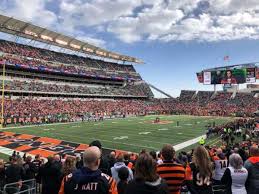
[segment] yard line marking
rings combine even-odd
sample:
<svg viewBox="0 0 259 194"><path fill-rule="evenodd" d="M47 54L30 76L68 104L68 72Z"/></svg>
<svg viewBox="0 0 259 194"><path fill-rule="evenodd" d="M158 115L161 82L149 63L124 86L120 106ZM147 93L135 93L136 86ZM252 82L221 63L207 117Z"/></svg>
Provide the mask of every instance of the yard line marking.
<svg viewBox="0 0 259 194"><path fill-rule="evenodd" d="M158 129L158 131L166 131L170 129L167 128L160 128L162 129Z"/></svg>
<svg viewBox="0 0 259 194"><path fill-rule="evenodd" d="M146 135L152 133L150 132L141 132L137 134L141 135Z"/></svg>
<svg viewBox="0 0 259 194"><path fill-rule="evenodd" d="M176 151L180 150L184 148L192 145L198 142L199 142L199 141L202 137L206 139L206 135L202 135L193 139L191 139L187 141L181 143L173 146L175 150Z"/></svg>
<svg viewBox="0 0 259 194"><path fill-rule="evenodd" d="M122 136L113 138L115 140L129 139L128 138L128 136Z"/></svg>

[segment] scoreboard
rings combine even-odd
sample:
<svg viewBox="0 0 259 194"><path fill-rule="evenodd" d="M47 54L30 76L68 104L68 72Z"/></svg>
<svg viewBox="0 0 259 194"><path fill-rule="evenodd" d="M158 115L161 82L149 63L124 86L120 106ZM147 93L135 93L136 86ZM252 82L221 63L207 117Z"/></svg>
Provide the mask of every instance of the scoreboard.
<svg viewBox="0 0 259 194"><path fill-rule="evenodd" d="M254 64L246 64L242 65L237 65L222 67L204 70L201 72L196 73L199 83L202 83L206 85L210 85L225 84L229 85L234 84L252 83L256 82L256 79L259 79L259 67L258 67Z"/></svg>

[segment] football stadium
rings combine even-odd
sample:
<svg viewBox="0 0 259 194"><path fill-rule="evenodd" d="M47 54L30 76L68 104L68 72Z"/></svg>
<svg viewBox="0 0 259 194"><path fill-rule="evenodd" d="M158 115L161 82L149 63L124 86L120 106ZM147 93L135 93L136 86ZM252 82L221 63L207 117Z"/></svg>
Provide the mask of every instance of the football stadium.
<svg viewBox="0 0 259 194"><path fill-rule="evenodd" d="M257 62L251 62L213 66L192 72L200 86L215 88L210 90L181 88L180 96L175 97L146 80L137 70L139 65L149 68L145 61L134 56L128 56L115 49L116 52L69 35L5 14L0 11L0 33L1 118L0 141L0 193L59 194L147 194L213 193L224 194L259 194L259 83L259 67ZM156 92L164 97L157 97ZM229 56L225 56L224 60L228 60ZM223 88L218 90L219 85Z"/></svg>

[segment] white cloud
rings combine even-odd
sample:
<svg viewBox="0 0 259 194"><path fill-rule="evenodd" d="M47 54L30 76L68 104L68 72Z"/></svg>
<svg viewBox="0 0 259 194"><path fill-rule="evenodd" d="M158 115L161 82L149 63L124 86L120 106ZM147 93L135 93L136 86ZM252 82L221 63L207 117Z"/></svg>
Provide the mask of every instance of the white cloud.
<svg viewBox="0 0 259 194"><path fill-rule="evenodd" d="M100 47L105 48L106 46L106 41L105 41L101 39L94 38L89 35L86 35L82 36L78 36L76 37L80 40L85 41L98 47Z"/></svg>
<svg viewBox="0 0 259 194"><path fill-rule="evenodd" d="M15 17L17 17L21 19L35 23L42 26L51 26L55 25L57 21L57 17L55 13L46 9L45 5L49 0L48 1L36 0L10 0L8 1L4 1L0 3L0 6L5 8L1 10L3 11L9 15Z"/></svg>
<svg viewBox="0 0 259 194"><path fill-rule="evenodd" d="M92 34L103 34L108 33L113 35L122 41L128 43L132 43L142 41L160 41L164 42L175 41L210 41L233 40L246 38L249 39L259 39L259 4L258 0L57 0L4 0L0 2L0 6L9 13L15 16L46 26L51 26L58 30L69 34L73 36L82 37L98 45L104 45L107 43L101 38L97 38ZM51 11L46 8L46 2L56 4L58 3L56 12ZM12 1L12 6L5 6Z"/></svg>

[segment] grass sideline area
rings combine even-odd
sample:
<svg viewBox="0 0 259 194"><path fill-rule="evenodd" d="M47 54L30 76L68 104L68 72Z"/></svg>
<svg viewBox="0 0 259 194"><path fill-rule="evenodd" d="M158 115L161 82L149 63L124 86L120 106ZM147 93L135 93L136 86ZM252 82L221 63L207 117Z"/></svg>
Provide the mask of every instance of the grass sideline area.
<svg viewBox="0 0 259 194"><path fill-rule="evenodd" d="M175 145L202 135L206 133L206 125L214 122L218 125L232 121L236 118L224 117L205 117L181 115L172 115L168 116L162 115L164 116L154 116L130 117L123 119L106 120L102 122L83 122L75 123L55 124L36 126L29 126L9 128L8 127L2 130L19 133L29 134L44 137L49 137L73 142L89 144L92 141L97 139L101 141L104 147L114 149L118 149L127 151L138 152L142 149L151 150L160 150L164 144L171 144ZM160 118L161 123L157 124L152 123L156 117ZM179 122L179 126L177 126L177 121Z"/></svg>

